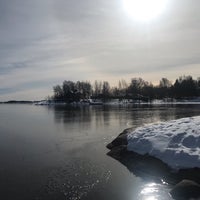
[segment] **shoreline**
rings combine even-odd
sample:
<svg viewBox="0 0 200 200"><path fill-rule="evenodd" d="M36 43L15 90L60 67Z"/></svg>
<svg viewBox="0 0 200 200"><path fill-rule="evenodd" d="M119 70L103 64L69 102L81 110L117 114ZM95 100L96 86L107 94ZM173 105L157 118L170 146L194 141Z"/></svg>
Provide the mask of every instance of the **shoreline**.
<svg viewBox="0 0 200 200"><path fill-rule="evenodd" d="M118 161L126 167L130 172L139 177L143 178L147 178L154 181L161 183L161 184L166 183L172 186L170 193L173 197L173 198L179 200L180 196L186 198L198 198L199 200L200 194L200 167L184 168L174 169L160 159L147 153L143 155L132 150L128 150L128 146L129 140L128 142L129 135L136 129L130 128L126 129L121 133L110 143L106 147L110 150L107 155Z"/></svg>

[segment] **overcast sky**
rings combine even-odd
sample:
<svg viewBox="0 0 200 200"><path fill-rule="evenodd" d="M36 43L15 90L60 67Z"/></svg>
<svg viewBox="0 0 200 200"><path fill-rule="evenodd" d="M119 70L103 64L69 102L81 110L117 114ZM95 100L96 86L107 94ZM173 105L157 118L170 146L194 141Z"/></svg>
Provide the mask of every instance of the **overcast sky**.
<svg viewBox="0 0 200 200"><path fill-rule="evenodd" d="M200 1L196 0L169 0L166 8L162 14L154 20L147 22L143 22L132 19L125 11L123 6L123 0L6 0L0 0L0 101L13 99L36 100L43 99L48 95L52 95L52 87L57 84L61 84L65 80L78 81L89 80L92 84L94 80L106 80L113 84L117 84L118 80L125 79L128 83L132 77L141 77L146 80L155 83L159 81L163 76L172 81L181 75L192 75L194 79L200 76Z"/></svg>

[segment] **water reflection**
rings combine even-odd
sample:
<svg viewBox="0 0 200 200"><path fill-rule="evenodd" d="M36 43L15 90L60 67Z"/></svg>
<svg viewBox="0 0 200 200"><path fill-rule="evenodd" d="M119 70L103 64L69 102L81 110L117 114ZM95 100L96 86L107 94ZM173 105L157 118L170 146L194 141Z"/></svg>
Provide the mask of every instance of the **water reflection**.
<svg viewBox="0 0 200 200"><path fill-rule="evenodd" d="M105 107L97 106L98 107L84 106L78 106L74 107L70 106L57 106L53 107L48 107L49 110L54 112L54 119L56 123L63 123L68 129L68 125L72 123L77 124L77 123L81 125L81 126L85 126L84 125L88 127L95 126L96 128L97 129L103 126L109 126L111 121L110 117L112 115L111 114L110 110Z"/></svg>
<svg viewBox="0 0 200 200"><path fill-rule="evenodd" d="M188 179L197 181L200 179L195 174L199 174L199 170L197 173L193 173L189 170L181 170L178 172L172 172L170 168L166 165L158 160L151 157L145 156L141 156L134 153L128 152L122 147L118 147L108 153L108 155L122 163L132 174L143 179L145 183L140 192L138 199L145 200L167 200L172 199L169 193L169 189L174 185L183 179ZM132 112L129 113L131 121L128 123L133 127L142 126L143 124L156 122L159 121L166 121L175 119L183 117L188 117L192 116L199 115L200 107L199 105L182 106L152 106L148 107L132 108ZM170 182L170 185L166 184Z"/></svg>
<svg viewBox="0 0 200 200"><path fill-rule="evenodd" d="M163 200L170 199L169 191L167 190L170 190L166 187L165 189L163 185L154 183L146 183L148 184L144 184L143 188L142 188L140 193L139 195L139 199L144 200Z"/></svg>
<svg viewBox="0 0 200 200"><path fill-rule="evenodd" d="M59 199L60 200L76 200L87 199L87 195L91 195L92 191L97 190L97 189L100 185L104 185L108 182L111 175L111 172L107 170L100 165L100 167L98 167L93 164L89 161L87 162L78 160L74 160L74 162L69 164L67 164L61 168L51 170L48 174L48 180L45 187L38 196L42 199L47 200Z"/></svg>
<svg viewBox="0 0 200 200"><path fill-rule="evenodd" d="M166 121L183 117L197 115L199 114L198 105L189 105L191 106L183 105L169 105L171 106L165 105L133 105L131 106L113 106L115 107L109 106L58 106L48 107L48 109L54 113L54 119L56 123L63 123L66 128L71 123L78 123L84 126L95 127L96 129L107 126L107 127L116 125L124 127L134 127L141 126L145 124L153 123L159 121Z"/></svg>
<svg viewBox="0 0 200 200"><path fill-rule="evenodd" d="M151 183L143 186L145 187L141 190L140 195L140 199L145 200L158 200L156 197L159 190L157 189L159 188L157 188L155 183Z"/></svg>
<svg viewBox="0 0 200 200"><path fill-rule="evenodd" d="M110 106L81 106L83 107L55 106L50 107L42 106L20 105L0 105L0 155L1 159L0 176L0 190L2 199L16 199L25 200L29 199L40 200L70 200L74 199L89 200L87 199L105 200L116 199L114 200L153 199L158 199L158 193L161 194L165 185L159 180L164 179L163 174L158 171L151 163L140 159L136 160L131 164L130 159L124 156L124 160L120 164L106 155L107 151L106 147L106 143L110 142L125 128L142 126L144 124L190 116L199 114L199 107L189 106L177 107L179 106L149 106L141 105L108 107ZM154 182L156 185L150 187L147 183ZM149 187L157 189L147 193ZM127 171L123 165L129 169ZM128 197L124 195L128 193Z"/></svg>
<svg viewBox="0 0 200 200"><path fill-rule="evenodd" d="M54 116L55 122L60 123L69 123L75 121L81 123L81 122L90 121L91 119L90 111L90 107L80 107L64 106L66 107L60 106L56 106L52 107L48 107L48 109L53 111L54 112Z"/></svg>

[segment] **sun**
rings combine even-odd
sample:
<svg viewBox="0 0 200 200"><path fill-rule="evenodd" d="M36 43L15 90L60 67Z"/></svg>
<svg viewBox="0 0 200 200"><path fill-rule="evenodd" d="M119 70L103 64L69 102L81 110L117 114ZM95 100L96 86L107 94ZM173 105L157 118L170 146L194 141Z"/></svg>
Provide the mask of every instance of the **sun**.
<svg viewBox="0 0 200 200"><path fill-rule="evenodd" d="M149 21L156 18L161 14L162 14L165 8L166 8L167 0L123 0L123 5L125 10L133 19L141 21Z"/></svg>

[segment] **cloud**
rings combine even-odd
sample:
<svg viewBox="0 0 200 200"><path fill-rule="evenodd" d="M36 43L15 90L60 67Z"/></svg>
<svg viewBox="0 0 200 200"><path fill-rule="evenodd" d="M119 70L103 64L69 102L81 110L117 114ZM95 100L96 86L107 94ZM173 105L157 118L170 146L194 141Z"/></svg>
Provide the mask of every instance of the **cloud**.
<svg viewBox="0 0 200 200"><path fill-rule="evenodd" d="M41 1L37 0L33 1L27 0L6 1L0 0L0 84L0 99L8 99L23 93L23 98L28 90L26 99L35 96L42 97L34 92L43 88L44 96L48 95L53 85L62 83L62 81L67 79L74 80L110 80L114 85L120 78L128 79L134 76L140 76L148 80L153 82L157 79L167 75L170 80L177 78L182 73L191 75L195 77L200 76L198 71L200 46L198 45L200 41L199 37L200 31L199 21L200 15L199 10L200 2L193 0L184 0L180 2L169 0L169 5L165 13L160 18L149 24L138 23L128 18L121 6L123 1L112 0L108 1L78 0L74 1L64 0L45 0Z"/></svg>
<svg viewBox="0 0 200 200"><path fill-rule="evenodd" d="M43 95L46 94L52 95L52 92L47 88L39 87L41 88L33 89L33 88L29 90L13 91L12 93L8 93L1 95L1 101L14 100L19 100L17 101L24 100L30 101L34 100L37 101L35 100L40 100L44 99L49 95Z"/></svg>

